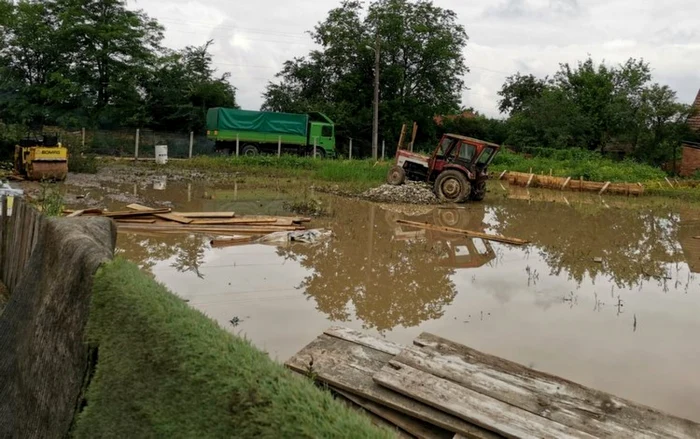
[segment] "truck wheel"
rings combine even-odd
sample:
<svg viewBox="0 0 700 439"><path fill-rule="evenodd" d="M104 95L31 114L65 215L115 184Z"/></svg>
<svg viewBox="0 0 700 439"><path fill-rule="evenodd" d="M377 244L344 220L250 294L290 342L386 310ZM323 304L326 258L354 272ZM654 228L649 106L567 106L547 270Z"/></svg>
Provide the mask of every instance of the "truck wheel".
<svg viewBox="0 0 700 439"><path fill-rule="evenodd" d="M434 192L440 200L455 203L461 203L466 200L470 193L470 185L466 177L462 172L454 170L448 170L441 173L436 179L434 187Z"/></svg>
<svg viewBox="0 0 700 439"><path fill-rule="evenodd" d="M245 144L247 145L244 145L240 153L244 156L257 156L260 152L258 148L254 145L250 144Z"/></svg>
<svg viewBox="0 0 700 439"><path fill-rule="evenodd" d="M486 190L486 181L481 181L472 186L470 194L469 199L473 201L481 201L485 198Z"/></svg>
<svg viewBox="0 0 700 439"><path fill-rule="evenodd" d="M316 152L316 156L314 157L321 159L325 158L326 154L324 149L322 148L318 148L317 146ZM312 153L313 155L313 151L312 149Z"/></svg>
<svg viewBox="0 0 700 439"><path fill-rule="evenodd" d="M394 166L389 169L387 176L387 183L391 185L400 185L404 183L406 179L406 174L404 168L399 166Z"/></svg>

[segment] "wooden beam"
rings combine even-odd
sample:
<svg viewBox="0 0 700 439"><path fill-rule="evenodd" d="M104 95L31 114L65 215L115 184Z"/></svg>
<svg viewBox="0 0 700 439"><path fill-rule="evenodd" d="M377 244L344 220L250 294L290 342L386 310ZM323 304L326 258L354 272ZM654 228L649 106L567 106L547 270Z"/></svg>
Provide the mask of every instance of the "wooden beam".
<svg viewBox="0 0 700 439"><path fill-rule="evenodd" d="M156 222L156 220L154 219L146 219L124 218L118 218L114 220L118 223L140 224L152 224Z"/></svg>
<svg viewBox="0 0 700 439"><path fill-rule="evenodd" d="M262 218L258 219L252 218L232 218L228 219L203 219L199 220L195 219L191 221L191 224L196 225L216 225L239 224L266 224L277 223L279 219L273 218ZM293 223L289 222L289 226Z"/></svg>
<svg viewBox="0 0 700 439"><path fill-rule="evenodd" d="M507 172L507 170L505 170L499 175L498 180L501 180L503 177Z"/></svg>
<svg viewBox="0 0 700 439"><path fill-rule="evenodd" d="M554 438L563 439L594 439L595 436L571 428L474 391L460 385L395 361L391 361L373 376L374 381L382 386L422 402L430 406L509 438L518 439Z"/></svg>
<svg viewBox="0 0 700 439"><path fill-rule="evenodd" d="M466 235L466 236L478 238L515 245L523 245L529 243L529 241L517 238L506 237L501 235L493 235L480 232L443 226L438 226L428 223L423 223L399 219L395 221L400 224L403 224L419 228Z"/></svg>
<svg viewBox="0 0 700 439"><path fill-rule="evenodd" d="M607 182L606 182L599 192L599 195L602 195L609 186L612 183L609 181Z"/></svg>
<svg viewBox="0 0 700 439"><path fill-rule="evenodd" d="M534 177L534 173L531 173L529 178L525 187L529 187Z"/></svg>
<svg viewBox="0 0 700 439"><path fill-rule="evenodd" d="M671 188L674 188L673 184L671 182L668 178L669 177L665 177L666 182L668 183Z"/></svg>
<svg viewBox="0 0 700 439"><path fill-rule="evenodd" d="M220 248L248 244L252 243L260 237L258 234L254 236L250 236L236 237L221 239L215 239L210 241L211 248Z"/></svg>
<svg viewBox="0 0 700 439"><path fill-rule="evenodd" d="M157 209L150 211L136 211L132 210L128 211L122 211L104 212L102 215L106 217L114 218L125 217L146 216L151 215L164 214L170 212L170 208L163 208L161 209Z"/></svg>
<svg viewBox="0 0 700 439"><path fill-rule="evenodd" d="M348 328L334 326L324 331L324 334L377 350L392 355L398 355L404 348L403 346L383 339L376 338Z"/></svg>
<svg viewBox="0 0 700 439"><path fill-rule="evenodd" d="M570 181L571 179L570 175L568 178L567 176L567 178L563 184L561 188L561 190L564 190Z"/></svg>

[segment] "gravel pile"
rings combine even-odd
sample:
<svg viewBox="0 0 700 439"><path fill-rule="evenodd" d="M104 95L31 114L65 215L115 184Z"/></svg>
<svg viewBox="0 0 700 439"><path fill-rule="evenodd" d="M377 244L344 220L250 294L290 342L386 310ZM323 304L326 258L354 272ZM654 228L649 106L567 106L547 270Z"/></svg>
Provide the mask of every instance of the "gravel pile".
<svg viewBox="0 0 700 439"><path fill-rule="evenodd" d="M433 192L431 186L422 182L407 181L405 184L395 186L387 184L374 188L368 190L361 195L361 198L376 202L389 203L422 204L439 204L440 202Z"/></svg>

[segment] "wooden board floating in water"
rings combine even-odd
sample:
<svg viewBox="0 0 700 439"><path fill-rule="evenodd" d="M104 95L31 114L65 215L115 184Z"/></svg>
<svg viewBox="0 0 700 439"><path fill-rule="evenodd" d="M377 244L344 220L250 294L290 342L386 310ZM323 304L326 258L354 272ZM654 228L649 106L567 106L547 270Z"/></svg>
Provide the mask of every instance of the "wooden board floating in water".
<svg viewBox="0 0 700 439"><path fill-rule="evenodd" d="M679 438L683 439L700 438L700 424L666 414L654 409L548 374L470 348L425 332L414 340L414 346L406 347L346 328L331 327L284 364L292 370L311 375L358 405L416 437L445 439L445 434L455 434L454 439L469 438Z"/></svg>
<svg viewBox="0 0 700 439"><path fill-rule="evenodd" d="M515 245L524 245L530 242L529 241L517 238L506 237L501 235L494 235L476 231L473 231L444 226L439 226L427 223L418 222L400 219L395 221L400 224L408 225L413 227L433 230L458 234L463 234L470 237L479 238L499 242Z"/></svg>

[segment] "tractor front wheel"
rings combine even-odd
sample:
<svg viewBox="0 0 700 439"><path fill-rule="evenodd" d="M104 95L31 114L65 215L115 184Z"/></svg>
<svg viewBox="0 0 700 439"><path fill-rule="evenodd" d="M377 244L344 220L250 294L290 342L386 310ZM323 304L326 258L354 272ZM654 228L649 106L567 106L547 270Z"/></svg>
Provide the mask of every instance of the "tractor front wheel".
<svg viewBox="0 0 700 439"><path fill-rule="evenodd" d="M461 203L465 201L470 194L471 188L466 176L462 172L455 170L448 170L441 173L437 178L434 185L434 191L436 195L440 200L455 203Z"/></svg>
<svg viewBox="0 0 700 439"><path fill-rule="evenodd" d="M473 185L470 194L469 199L473 201L481 201L485 198L486 190L486 181L482 181Z"/></svg>
<svg viewBox="0 0 700 439"><path fill-rule="evenodd" d="M406 179L406 174L404 168L399 166L392 166L388 172L387 177L387 183L391 185L400 185L404 183Z"/></svg>

